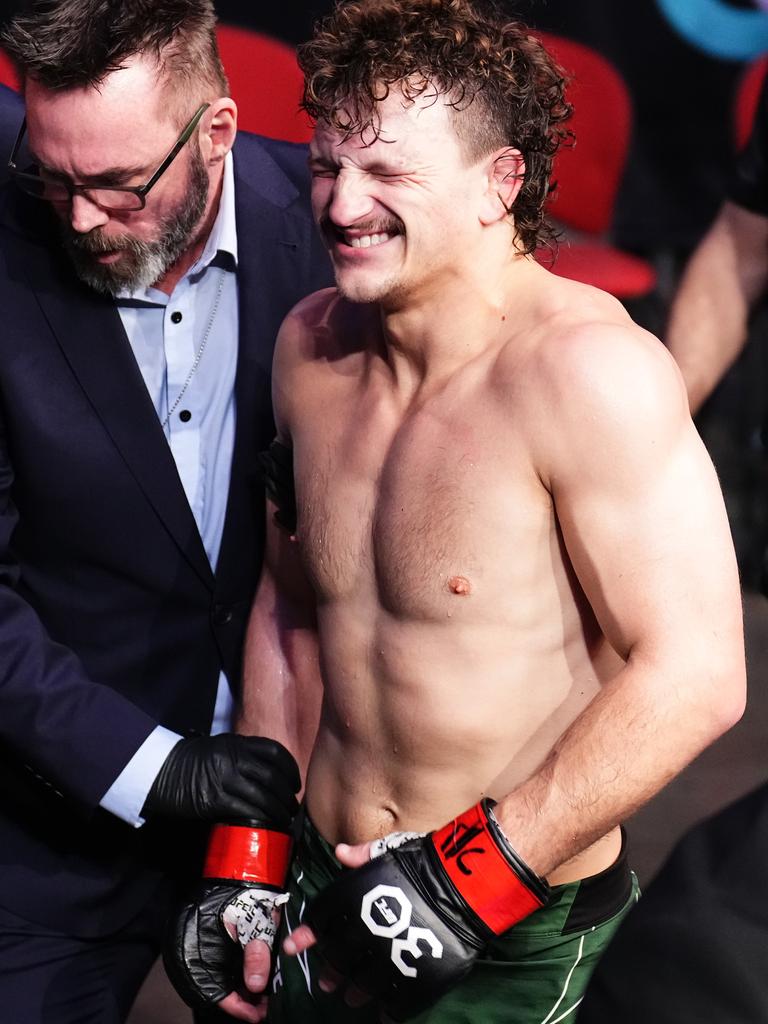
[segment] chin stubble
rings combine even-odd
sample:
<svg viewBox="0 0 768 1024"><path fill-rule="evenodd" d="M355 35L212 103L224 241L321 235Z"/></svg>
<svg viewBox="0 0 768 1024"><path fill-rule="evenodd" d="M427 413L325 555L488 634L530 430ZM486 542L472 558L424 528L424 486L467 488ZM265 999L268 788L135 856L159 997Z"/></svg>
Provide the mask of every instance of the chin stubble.
<svg viewBox="0 0 768 1024"><path fill-rule="evenodd" d="M335 275L337 289L342 296L350 302L363 304L381 301L385 298L389 298L400 291L402 287L398 277L394 275L383 280L365 281L357 280L352 284L345 283L337 268ZM386 234L392 237L405 235L405 225L398 217L381 217L353 224L355 232L372 235ZM319 228L328 248L343 234L344 229L336 226L327 214L319 220Z"/></svg>
<svg viewBox="0 0 768 1024"><path fill-rule="evenodd" d="M63 241L77 274L82 281L98 292L112 296L123 290L134 291L148 287L160 280L190 245L195 231L205 211L209 182L208 175L198 146L192 156L186 194L175 211L160 224L160 237L154 241L142 241L128 234L118 235L106 235L98 228L86 234L77 234L68 223L62 224ZM119 249L123 251L121 259L115 265L103 265L95 262L93 256Z"/></svg>

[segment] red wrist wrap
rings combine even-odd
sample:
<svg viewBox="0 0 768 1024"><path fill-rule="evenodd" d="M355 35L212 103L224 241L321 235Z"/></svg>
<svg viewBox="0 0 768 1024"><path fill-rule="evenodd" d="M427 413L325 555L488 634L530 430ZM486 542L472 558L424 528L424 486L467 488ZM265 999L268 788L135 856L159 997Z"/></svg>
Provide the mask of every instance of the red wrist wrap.
<svg viewBox="0 0 768 1024"><path fill-rule="evenodd" d="M288 834L268 829L229 825L215 825L211 832L202 877L230 879L266 885L279 889L283 888L287 874L291 849L291 838Z"/></svg>
<svg viewBox="0 0 768 1024"><path fill-rule="evenodd" d="M545 905L545 900L534 893L512 866L490 831L488 817L483 806L479 803L433 834L431 838L442 866L456 888L469 906L492 932L499 935L533 912ZM545 884L537 879L538 884L546 888Z"/></svg>

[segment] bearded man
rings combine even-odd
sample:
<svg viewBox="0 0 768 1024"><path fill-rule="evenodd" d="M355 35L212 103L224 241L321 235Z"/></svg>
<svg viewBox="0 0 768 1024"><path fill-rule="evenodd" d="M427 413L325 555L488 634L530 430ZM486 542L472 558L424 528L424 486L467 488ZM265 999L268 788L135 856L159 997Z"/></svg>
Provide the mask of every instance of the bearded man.
<svg viewBox="0 0 768 1024"><path fill-rule="evenodd" d="M7 149L11 182L3 193L0 229L0 291L4 320L0 350L0 642L3 654L0 672L0 850L0 999L3 1018L19 1024L122 1021L156 952L171 891L196 861L198 820L259 813L289 823L299 780L293 758L276 742L227 734L245 627L263 548L260 489L255 484L255 454L273 434L269 387L272 346L280 321L294 302L329 279L328 265L308 214L305 147L236 135L237 113L217 51L213 7L209 0L58 0L34 5L8 25L2 43L19 65L26 103Z"/></svg>

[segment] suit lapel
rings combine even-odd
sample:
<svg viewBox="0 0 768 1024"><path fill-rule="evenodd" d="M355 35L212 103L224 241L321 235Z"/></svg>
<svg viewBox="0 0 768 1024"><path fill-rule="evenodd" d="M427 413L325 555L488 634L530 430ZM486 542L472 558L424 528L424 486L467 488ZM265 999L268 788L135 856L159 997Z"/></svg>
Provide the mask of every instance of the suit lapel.
<svg viewBox="0 0 768 1024"><path fill-rule="evenodd" d="M263 497L255 475L255 455L268 445L274 434L271 406L271 367L274 344L280 323L290 307L302 296L302 284L307 278L305 264L309 260L311 223L304 208L296 209L297 190L262 148L250 139L247 155L235 149L236 205L238 245L239 343L236 389L237 428L228 508L217 574L222 579L234 571L240 554L242 530L255 531L263 510Z"/></svg>
<svg viewBox="0 0 768 1024"><path fill-rule="evenodd" d="M239 345L235 391L237 422L231 482L217 573L221 579L236 579L249 571L242 564L242 530L254 531L264 507L260 489L255 487L255 455L270 443L274 430L271 412L271 363L275 338L282 318L303 295L310 260L312 224L293 184L256 139L244 138L235 146L236 209L238 240ZM213 574L169 448L114 305L78 282L38 206L25 208L23 222L19 220L20 204L15 202L0 215L17 235L32 235L35 241L26 248L28 280L76 377L132 474L187 559L208 586L214 587Z"/></svg>
<svg viewBox="0 0 768 1024"><path fill-rule="evenodd" d="M71 368L92 406L141 489L156 511L160 520L203 581L210 587L213 582L212 572L170 450L115 307L111 301L101 297L79 283L63 257L58 258L46 247L44 255L36 244L27 251L33 262L28 277L43 312ZM51 268L54 287L44 280L42 268L43 259Z"/></svg>

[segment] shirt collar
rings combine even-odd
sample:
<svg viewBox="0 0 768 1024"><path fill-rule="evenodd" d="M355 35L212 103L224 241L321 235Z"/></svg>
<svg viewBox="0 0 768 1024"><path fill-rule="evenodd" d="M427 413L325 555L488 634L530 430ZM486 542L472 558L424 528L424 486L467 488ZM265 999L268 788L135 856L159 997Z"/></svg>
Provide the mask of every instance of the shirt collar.
<svg viewBox="0 0 768 1024"><path fill-rule="evenodd" d="M238 257L238 245L236 224L234 167L232 152L225 156L221 196L217 215L201 255L194 265L185 274L186 279L199 274L215 260L226 269L236 269ZM168 298L151 286L137 291L122 290L115 295L119 304L147 303L155 304L158 298L162 296L164 304ZM224 253L224 259L216 259Z"/></svg>
<svg viewBox="0 0 768 1024"><path fill-rule="evenodd" d="M232 153L230 151L225 158L222 188L218 213L201 256L195 265L189 271L190 275L198 272L209 265L219 253L229 254L236 268L238 257L238 244L236 227L234 170Z"/></svg>

